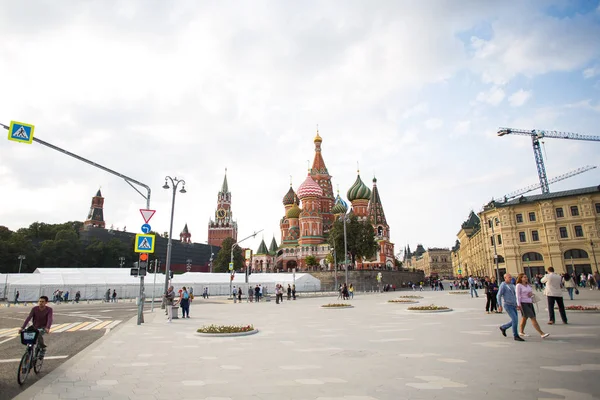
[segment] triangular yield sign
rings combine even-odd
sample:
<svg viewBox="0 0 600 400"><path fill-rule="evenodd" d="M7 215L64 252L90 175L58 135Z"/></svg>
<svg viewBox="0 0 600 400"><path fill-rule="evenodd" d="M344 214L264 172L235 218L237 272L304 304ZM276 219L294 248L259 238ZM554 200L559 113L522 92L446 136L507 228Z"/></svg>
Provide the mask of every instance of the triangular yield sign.
<svg viewBox="0 0 600 400"><path fill-rule="evenodd" d="M148 223L154 214L155 214L156 210L142 209L140 209L140 211L145 222L146 223Z"/></svg>

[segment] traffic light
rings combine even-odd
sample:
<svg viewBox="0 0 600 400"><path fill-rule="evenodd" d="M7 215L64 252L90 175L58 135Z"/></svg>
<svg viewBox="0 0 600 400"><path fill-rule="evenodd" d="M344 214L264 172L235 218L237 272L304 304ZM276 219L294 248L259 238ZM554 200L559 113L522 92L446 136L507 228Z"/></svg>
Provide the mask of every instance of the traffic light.
<svg viewBox="0 0 600 400"><path fill-rule="evenodd" d="M148 265L148 254L146 253L140 253L138 265L139 267L139 276L146 276L147 267Z"/></svg>
<svg viewBox="0 0 600 400"><path fill-rule="evenodd" d="M173 279L174 274L173 273L172 269L170 272L169 270L169 275L170 279Z"/></svg>

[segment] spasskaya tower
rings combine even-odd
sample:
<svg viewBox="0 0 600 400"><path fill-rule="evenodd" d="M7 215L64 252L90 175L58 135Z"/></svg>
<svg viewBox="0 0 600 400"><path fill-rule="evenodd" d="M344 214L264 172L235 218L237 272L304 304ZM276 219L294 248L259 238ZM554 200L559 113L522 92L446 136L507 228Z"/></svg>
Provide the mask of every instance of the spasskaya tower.
<svg viewBox="0 0 600 400"><path fill-rule="evenodd" d="M222 187L218 194L217 205L213 221L212 217L209 222L208 233L208 243L211 245L221 247L224 239L231 236L236 243L237 241L237 223L233 220L231 208L231 193L229 192L227 178L227 170L225 170L225 175Z"/></svg>

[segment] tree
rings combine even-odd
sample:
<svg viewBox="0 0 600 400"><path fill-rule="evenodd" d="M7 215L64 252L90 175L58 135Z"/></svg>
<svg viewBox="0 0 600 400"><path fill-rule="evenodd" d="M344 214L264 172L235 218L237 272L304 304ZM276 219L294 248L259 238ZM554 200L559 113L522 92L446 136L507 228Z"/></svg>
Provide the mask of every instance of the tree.
<svg viewBox="0 0 600 400"><path fill-rule="evenodd" d="M229 237L224 239L221 245L221 248L217 254L216 258L213 262L213 272L227 272L229 271L228 267L231 259L231 249L234 242L233 238ZM238 246L236 246L233 251L234 255L234 269L236 270L244 268L244 258L242 253L242 249Z"/></svg>
<svg viewBox="0 0 600 400"><path fill-rule="evenodd" d="M378 249L378 245L375 239L373 227L369 221L359 221L356 215L350 215L346 221L346 235L347 249L353 265L359 260L372 258L376 253ZM330 246L334 247L337 254L337 261L343 263L344 245L344 228L342 219L336 219L330 231L328 237L328 242Z"/></svg>
<svg viewBox="0 0 600 400"><path fill-rule="evenodd" d="M311 255L310 255L305 258L305 264L309 267L318 266L319 264L315 256Z"/></svg>

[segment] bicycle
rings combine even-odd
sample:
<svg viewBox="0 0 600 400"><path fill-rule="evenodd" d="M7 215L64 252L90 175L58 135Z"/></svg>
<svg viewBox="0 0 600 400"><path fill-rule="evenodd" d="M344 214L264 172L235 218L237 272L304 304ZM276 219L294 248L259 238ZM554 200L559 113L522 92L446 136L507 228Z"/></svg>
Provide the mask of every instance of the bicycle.
<svg viewBox="0 0 600 400"><path fill-rule="evenodd" d="M41 371L44 359L40 355L41 349L37 344L38 336L45 332L44 328L38 330L32 327L29 327L21 332L21 344L28 346L19 364L17 377L19 385L23 384L27 378L32 368L37 375Z"/></svg>

